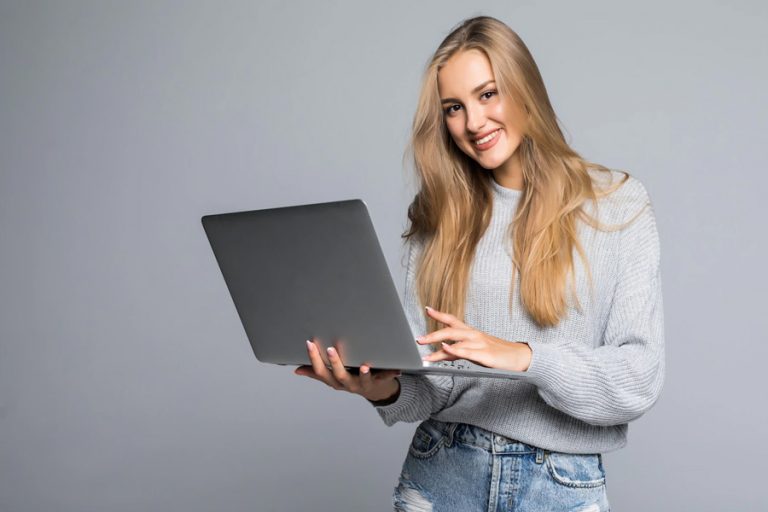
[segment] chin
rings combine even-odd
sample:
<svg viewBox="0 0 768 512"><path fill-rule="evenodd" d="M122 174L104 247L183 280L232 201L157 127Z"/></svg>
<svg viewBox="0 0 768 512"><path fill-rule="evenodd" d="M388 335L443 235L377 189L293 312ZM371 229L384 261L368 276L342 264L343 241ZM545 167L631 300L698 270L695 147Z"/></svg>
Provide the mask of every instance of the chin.
<svg viewBox="0 0 768 512"><path fill-rule="evenodd" d="M475 155L473 157L484 169L491 170L495 169L501 166L506 160L505 158L482 159L478 159Z"/></svg>
<svg viewBox="0 0 768 512"><path fill-rule="evenodd" d="M489 165L490 164L485 164L482 162L478 160L478 164L480 164L480 166L486 170L491 170L495 169L500 165L495 164Z"/></svg>

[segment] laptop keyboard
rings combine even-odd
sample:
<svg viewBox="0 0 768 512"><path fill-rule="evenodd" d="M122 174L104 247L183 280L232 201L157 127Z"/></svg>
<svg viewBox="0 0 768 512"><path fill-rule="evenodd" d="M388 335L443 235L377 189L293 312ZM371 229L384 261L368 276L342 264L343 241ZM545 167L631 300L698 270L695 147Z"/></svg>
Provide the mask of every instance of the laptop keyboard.
<svg viewBox="0 0 768 512"><path fill-rule="evenodd" d="M446 368L451 368L461 370L467 369L471 368L471 364L464 360L457 360L455 361L443 361L437 362L436 366Z"/></svg>

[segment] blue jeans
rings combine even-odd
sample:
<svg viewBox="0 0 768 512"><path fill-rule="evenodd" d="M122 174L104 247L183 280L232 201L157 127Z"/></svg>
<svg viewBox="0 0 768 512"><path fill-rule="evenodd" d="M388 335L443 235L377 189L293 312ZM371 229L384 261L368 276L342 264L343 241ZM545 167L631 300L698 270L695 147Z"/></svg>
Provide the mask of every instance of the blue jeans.
<svg viewBox="0 0 768 512"><path fill-rule="evenodd" d="M549 451L495 434L479 427L462 423L447 423L430 418L417 426L392 499L395 511L479 511L552 512L557 511L606 512L610 510L606 489L606 480L601 454L571 454Z"/></svg>

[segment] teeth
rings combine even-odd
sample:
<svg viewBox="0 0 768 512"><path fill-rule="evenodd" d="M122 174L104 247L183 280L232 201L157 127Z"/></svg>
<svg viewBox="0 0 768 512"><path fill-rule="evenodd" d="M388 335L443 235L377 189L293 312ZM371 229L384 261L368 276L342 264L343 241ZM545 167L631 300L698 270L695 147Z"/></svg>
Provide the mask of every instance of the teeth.
<svg viewBox="0 0 768 512"><path fill-rule="evenodd" d="M488 142L494 138L498 133L498 129L482 139L475 141L475 144L480 145L484 144Z"/></svg>

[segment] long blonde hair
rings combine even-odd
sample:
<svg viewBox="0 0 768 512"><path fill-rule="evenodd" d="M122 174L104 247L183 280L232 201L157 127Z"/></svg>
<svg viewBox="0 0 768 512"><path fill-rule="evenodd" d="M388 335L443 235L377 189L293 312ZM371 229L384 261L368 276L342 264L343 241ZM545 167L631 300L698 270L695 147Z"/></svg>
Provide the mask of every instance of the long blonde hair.
<svg viewBox="0 0 768 512"><path fill-rule="evenodd" d="M597 228L600 223L583 210L583 203L608 195L626 182L628 174L612 188L603 189L594 184L588 169L611 173L609 168L585 160L566 143L537 66L521 38L503 22L487 15L464 20L444 39L428 63L422 81L410 139L405 155L411 152L420 189L407 210L410 226L401 236L407 240L414 236L425 242L417 269L417 288L420 302L463 319L470 269L476 246L490 223L492 212L491 173L461 151L455 144L445 126L438 90L438 70L457 52L473 49L483 52L490 61L501 98L510 95L522 104L530 114L527 130L519 147L524 179L524 190L509 229L513 238L513 268L511 289L514 293L515 271L520 272L521 303L539 326L554 326L566 314L565 279L570 274L574 298L579 306L574 277L572 252L575 246L585 264L587 259L577 235L578 218ZM436 330L439 323L427 316L428 332ZM587 264L590 287L593 278Z"/></svg>

